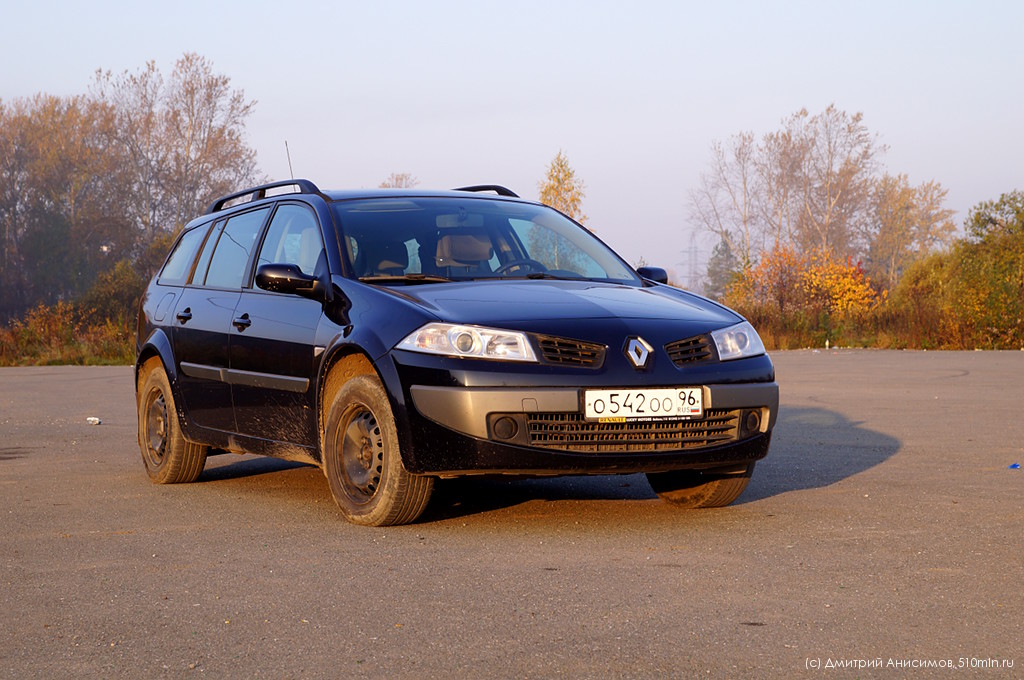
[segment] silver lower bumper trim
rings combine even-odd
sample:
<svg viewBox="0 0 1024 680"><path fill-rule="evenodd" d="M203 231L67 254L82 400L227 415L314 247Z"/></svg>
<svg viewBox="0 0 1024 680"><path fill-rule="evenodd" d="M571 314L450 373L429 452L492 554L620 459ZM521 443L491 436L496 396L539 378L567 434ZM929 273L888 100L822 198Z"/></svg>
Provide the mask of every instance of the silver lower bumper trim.
<svg viewBox="0 0 1024 680"><path fill-rule="evenodd" d="M576 412L580 410L581 388L476 388L412 386L410 390L413 404L418 412L434 422L463 434L483 439L488 438L487 415L492 413ZM761 428L765 433L773 427L777 419L779 392L777 382L733 385L704 385L704 408L726 409L763 407L768 410L768 418L762 421Z"/></svg>

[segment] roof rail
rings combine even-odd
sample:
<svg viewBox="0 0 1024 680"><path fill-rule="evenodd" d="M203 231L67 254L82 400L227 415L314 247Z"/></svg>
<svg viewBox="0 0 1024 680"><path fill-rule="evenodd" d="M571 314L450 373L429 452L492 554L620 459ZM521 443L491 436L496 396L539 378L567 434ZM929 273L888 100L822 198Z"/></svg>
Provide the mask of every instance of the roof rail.
<svg viewBox="0 0 1024 680"><path fill-rule="evenodd" d="M322 195L322 193L314 183L305 179L292 179L269 183L247 189L218 198L210 205L205 214L211 214L222 210L229 201L249 196L248 202L266 198L268 190L288 186L295 186L299 190L293 193L315 194Z"/></svg>
<svg viewBox="0 0 1024 680"><path fill-rule="evenodd" d="M455 191L480 192L492 191L501 196L520 198L517 194L505 187L500 185L475 185L473 186L462 187L454 189Z"/></svg>

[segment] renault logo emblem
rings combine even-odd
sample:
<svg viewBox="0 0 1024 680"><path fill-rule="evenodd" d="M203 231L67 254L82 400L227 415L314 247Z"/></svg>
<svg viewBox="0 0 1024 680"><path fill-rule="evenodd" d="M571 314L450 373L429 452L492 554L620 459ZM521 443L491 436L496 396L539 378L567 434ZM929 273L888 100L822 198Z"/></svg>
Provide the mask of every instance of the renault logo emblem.
<svg viewBox="0 0 1024 680"><path fill-rule="evenodd" d="M651 353L653 349L643 338L637 337L632 337L627 340L624 351L626 356L637 370L641 370L645 368L648 362Z"/></svg>

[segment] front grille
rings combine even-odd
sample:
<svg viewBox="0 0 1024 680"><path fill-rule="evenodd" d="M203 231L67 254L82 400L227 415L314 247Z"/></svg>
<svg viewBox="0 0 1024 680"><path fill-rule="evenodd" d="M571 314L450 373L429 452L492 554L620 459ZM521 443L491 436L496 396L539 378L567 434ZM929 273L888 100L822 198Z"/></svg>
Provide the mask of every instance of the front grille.
<svg viewBox="0 0 1024 680"><path fill-rule="evenodd" d="M741 410L708 409L703 419L679 421L663 419L648 421L630 421L618 423L587 422L581 413L527 413L528 436L531 446L556 450L602 453L674 451L706 448L737 441Z"/></svg>
<svg viewBox="0 0 1024 680"><path fill-rule="evenodd" d="M605 353L605 346L600 344L550 336L536 336L543 360L548 363L564 364L591 367L598 367L602 365Z"/></svg>
<svg viewBox="0 0 1024 680"><path fill-rule="evenodd" d="M712 360L715 356L712 342L710 336L705 334L691 338L675 341L664 346L669 357L676 366L682 366L686 364Z"/></svg>

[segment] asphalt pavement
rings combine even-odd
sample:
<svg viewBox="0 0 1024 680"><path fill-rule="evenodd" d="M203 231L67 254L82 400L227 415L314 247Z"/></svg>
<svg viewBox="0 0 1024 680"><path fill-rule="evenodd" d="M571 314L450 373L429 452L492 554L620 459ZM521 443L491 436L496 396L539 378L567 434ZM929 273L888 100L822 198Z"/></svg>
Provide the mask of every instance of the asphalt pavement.
<svg viewBox="0 0 1024 680"><path fill-rule="evenodd" d="M351 526L340 517L319 469L271 459L228 455L212 457L198 483L158 487L148 481L138 451L131 367L0 368L0 677L477 678L1023 677L1024 632L1024 468L1024 400L1024 352L912 352L852 350L773 352L781 391L780 416L768 458L758 464L751 485L732 507L682 512L658 501L642 475L510 481L471 479L441 482L424 517L412 526L380 529Z"/></svg>

